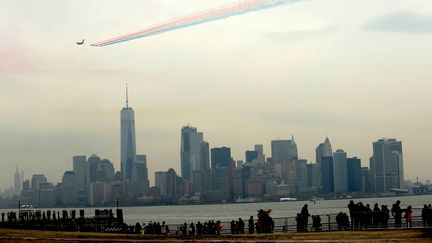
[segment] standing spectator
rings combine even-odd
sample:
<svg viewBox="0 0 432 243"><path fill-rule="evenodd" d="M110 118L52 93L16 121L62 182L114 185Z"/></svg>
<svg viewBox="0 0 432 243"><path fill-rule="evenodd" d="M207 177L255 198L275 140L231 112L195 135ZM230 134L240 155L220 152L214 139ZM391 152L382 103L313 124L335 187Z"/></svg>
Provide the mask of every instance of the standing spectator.
<svg viewBox="0 0 432 243"><path fill-rule="evenodd" d="M401 209L400 204L401 203L398 199L395 204L393 204L391 211L395 221L395 226L396 228L400 228L401 227L402 219L402 214L403 210Z"/></svg>
<svg viewBox="0 0 432 243"><path fill-rule="evenodd" d="M219 235L220 235L220 234L222 227L221 222L218 220L215 225L216 230L216 234Z"/></svg>
<svg viewBox="0 0 432 243"><path fill-rule="evenodd" d="M301 215L303 218L303 231L307 231L308 219L310 215L308 211L308 206L309 205L305 204L302 209L301 211Z"/></svg>
<svg viewBox="0 0 432 243"><path fill-rule="evenodd" d="M253 216L250 216L250 219L248 221L248 228L249 234L254 234L254 221Z"/></svg>
<svg viewBox="0 0 432 243"><path fill-rule="evenodd" d="M199 220L196 226L197 231L197 235L200 236L201 236L203 232L203 227L200 221Z"/></svg>
<svg viewBox="0 0 432 243"><path fill-rule="evenodd" d="M405 213L404 217L406 222L406 226L407 228L411 228L412 226L412 208L413 207L409 206L404 210L405 212Z"/></svg>
<svg viewBox="0 0 432 243"><path fill-rule="evenodd" d="M381 215L380 209L377 202L376 204L375 202L372 214L372 223L374 228L376 228L380 227L381 221L380 217Z"/></svg>
<svg viewBox="0 0 432 243"><path fill-rule="evenodd" d="M365 218L365 222L366 228L369 228L372 224L372 209L371 209L369 204L366 204L365 211L366 213Z"/></svg>
<svg viewBox="0 0 432 243"><path fill-rule="evenodd" d="M387 228L388 228L388 221L390 216L389 215L390 213L388 209L387 205L382 205L381 208L380 221L382 225L382 227Z"/></svg>
<svg viewBox="0 0 432 243"><path fill-rule="evenodd" d="M244 234L244 226L245 226L244 222L240 217L237 226L238 224L238 233L240 234Z"/></svg>
<svg viewBox="0 0 432 243"><path fill-rule="evenodd" d="M194 236L195 234L195 230L196 232L195 226L193 222L191 222L189 227L190 231L189 230L190 234L190 235Z"/></svg>
<svg viewBox="0 0 432 243"><path fill-rule="evenodd" d="M356 212L356 205L353 200L350 200L349 204L348 205L349 212L351 221L351 227L352 229L355 224L355 217L354 219L355 215L354 215Z"/></svg>
<svg viewBox="0 0 432 243"><path fill-rule="evenodd" d="M230 227L231 225L230 229L231 227L231 234L235 234L236 232L236 224L234 220L232 220L231 223Z"/></svg>
<svg viewBox="0 0 432 243"><path fill-rule="evenodd" d="M322 228L321 219L319 215L312 215L312 224L315 231L320 231Z"/></svg>
<svg viewBox="0 0 432 243"><path fill-rule="evenodd" d="M428 215L428 207L425 203L423 210L422 208L422 213L421 215L423 223L423 227L426 227L428 223L427 217Z"/></svg>
<svg viewBox="0 0 432 243"><path fill-rule="evenodd" d="M302 232L304 228L304 222L303 217L302 215L298 213L295 219L296 219L297 225L296 223L297 227L297 232Z"/></svg>

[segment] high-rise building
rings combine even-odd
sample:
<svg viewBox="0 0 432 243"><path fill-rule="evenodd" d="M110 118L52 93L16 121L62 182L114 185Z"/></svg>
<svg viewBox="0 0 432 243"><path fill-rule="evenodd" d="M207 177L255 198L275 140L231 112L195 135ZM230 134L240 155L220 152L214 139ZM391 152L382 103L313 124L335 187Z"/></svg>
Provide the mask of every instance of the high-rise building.
<svg viewBox="0 0 432 243"><path fill-rule="evenodd" d="M328 137L327 136L324 142L325 143L320 143L316 149L316 162L317 164L321 163L321 158L327 156L325 157L332 156L332 149L331 144Z"/></svg>
<svg viewBox="0 0 432 243"><path fill-rule="evenodd" d="M257 151L257 163L261 164L265 163L265 156L263 150L263 145L261 144L257 144L254 146L254 150Z"/></svg>
<svg viewBox="0 0 432 243"><path fill-rule="evenodd" d="M222 147L218 148L212 148L211 151L211 159L212 169L225 167L223 168L228 168L232 160L231 153L231 148L227 147Z"/></svg>
<svg viewBox="0 0 432 243"><path fill-rule="evenodd" d="M174 199L178 197L180 195L180 191L179 189L180 185L179 184L179 180L177 175L174 169L171 168L167 171L166 176L166 184L165 182L166 188L166 197L170 199Z"/></svg>
<svg viewBox="0 0 432 243"><path fill-rule="evenodd" d="M297 146L295 141L293 137L291 140L273 140L272 139L271 144L272 162L276 163L280 163L288 161L293 161L298 159L298 155Z"/></svg>
<svg viewBox="0 0 432 243"><path fill-rule="evenodd" d="M167 194L166 186L167 176L167 172L165 171L156 171L155 174L155 186L159 188L160 192L160 193L162 196L166 196Z"/></svg>
<svg viewBox="0 0 432 243"><path fill-rule="evenodd" d="M361 164L361 160L356 157L352 157L354 158L348 158L347 161L348 184L348 191L353 192L360 192L362 189L362 177Z"/></svg>
<svg viewBox="0 0 432 243"><path fill-rule="evenodd" d="M347 154L342 149L338 149L334 154L333 152L333 159L334 181L334 191L335 193L342 192L347 192L348 190L348 177L347 160Z"/></svg>
<svg viewBox="0 0 432 243"><path fill-rule="evenodd" d="M135 125L134 112L132 108L128 106L128 91L126 85L126 106L121 111L121 135L120 133L121 139L121 169L123 180L127 182L130 182L132 178L132 168L136 160L136 150L135 129Z"/></svg>
<svg viewBox="0 0 432 243"><path fill-rule="evenodd" d="M254 151L247 150L245 153L245 159L246 163L251 163L255 160L257 160L258 156L258 151L252 150Z"/></svg>
<svg viewBox="0 0 432 243"><path fill-rule="evenodd" d="M52 183L41 183L39 184L39 188L37 191L38 199L38 203L34 204L38 207L43 207L47 208L54 207L56 202L55 192L55 188Z"/></svg>
<svg viewBox="0 0 432 243"><path fill-rule="evenodd" d="M201 145L201 157L200 159L201 163L200 170L199 170L201 174L202 174L209 169L210 169L210 157L209 155L210 151L209 147L209 143L205 141L203 141L203 142Z"/></svg>
<svg viewBox="0 0 432 243"><path fill-rule="evenodd" d="M22 179L20 174L18 170L18 167L16 167L16 171L14 177L14 195L20 195L22 183Z"/></svg>
<svg viewBox="0 0 432 243"><path fill-rule="evenodd" d="M196 127L186 126L181 129L181 175L184 180L192 180L193 171L199 171L204 172L208 167L208 144L203 139L203 133L197 131ZM207 156L205 154L207 150Z"/></svg>
<svg viewBox="0 0 432 243"><path fill-rule="evenodd" d="M97 181L113 181L115 172L114 167L112 162L107 159L104 159L100 161L96 171L97 179Z"/></svg>
<svg viewBox="0 0 432 243"><path fill-rule="evenodd" d="M325 157L321 157L321 181L322 192L325 193L329 193L334 192L334 174L333 161L333 157L331 156L323 156Z"/></svg>
<svg viewBox="0 0 432 243"><path fill-rule="evenodd" d="M295 161L296 165L295 164L296 170L297 184L297 188L300 189L302 189L308 187L308 175L307 164L307 160L301 159L299 159Z"/></svg>
<svg viewBox="0 0 432 243"><path fill-rule="evenodd" d="M88 183L94 182L99 180L97 173L98 168L101 161L100 157L98 157L98 156L94 154L90 156L87 161L87 179Z"/></svg>
<svg viewBox="0 0 432 243"><path fill-rule="evenodd" d="M298 154L297 147L294 137L290 140L275 140L271 141L272 165L273 163L274 172L280 177L284 178L285 183L289 186L295 185L296 181L296 173L295 162L298 158Z"/></svg>
<svg viewBox="0 0 432 243"><path fill-rule="evenodd" d="M87 188L87 162L86 156L73 156L73 170L76 176L77 183L77 187L79 191L85 191Z"/></svg>
<svg viewBox="0 0 432 243"><path fill-rule="evenodd" d="M370 162L371 163L370 167L374 181L375 192L379 193L388 191L391 189L399 189L404 187L404 176L403 161L402 142L395 139L381 139L373 143L373 155Z"/></svg>
<svg viewBox="0 0 432 243"><path fill-rule="evenodd" d="M61 201L63 206L73 206L77 204L78 200L78 189L77 185L78 185L77 181L77 177L74 171L65 171L63 176L62 178L62 182L60 187L61 193Z"/></svg>
<svg viewBox="0 0 432 243"><path fill-rule="evenodd" d="M39 190L40 184L43 183L47 183L47 177L46 179L45 175L39 174L34 174L32 177L31 184L31 188L34 190Z"/></svg>
<svg viewBox="0 0 432 243"><path fill-rule="evenodd" d="M132 172L132 182L131 180L132 187L132 191L135 196L141 196L145 194L148 191L149 187L148 173L147 164L147 159L146 155L137 155L137 162L134 164Z"/></svg>
<svg viewBox="0 0 432 243"><path fill-rule="evenodd" d="M361 177L362 182L361 191L364 192L373 192L373 181L371 173L369 168L367 167L361 167Z"/></svg>

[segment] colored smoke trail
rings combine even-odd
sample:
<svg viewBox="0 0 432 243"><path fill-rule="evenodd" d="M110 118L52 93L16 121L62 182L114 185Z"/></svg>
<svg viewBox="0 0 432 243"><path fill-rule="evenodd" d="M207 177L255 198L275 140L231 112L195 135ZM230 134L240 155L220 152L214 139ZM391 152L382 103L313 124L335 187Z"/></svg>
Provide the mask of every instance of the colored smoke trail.
<svg viewBox="0 0 432 243"><path fill-rule="evenodd" d="M141 31L123 35L93 44L91 45L101 47L144 37L152 36L171 31L196 25L213 21L227 18L251 12L262 10L300 1L302 0L245 0L234 4L203 11L180 17L149 27Z"/></svg>

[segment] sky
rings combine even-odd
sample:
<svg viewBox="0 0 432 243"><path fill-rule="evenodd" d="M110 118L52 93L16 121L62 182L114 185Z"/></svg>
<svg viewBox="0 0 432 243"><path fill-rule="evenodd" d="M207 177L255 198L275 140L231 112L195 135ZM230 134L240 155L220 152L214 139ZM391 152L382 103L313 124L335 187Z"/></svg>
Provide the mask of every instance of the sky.
<svg viewBox="0 0 432 243"><path fill-rule="evenodd" d="M289 139L294 134L301 158L315 162L315 147L328 136L334 149L343 148L349 155L361 158L363 166L367 166L372 152L372 142L384 137L395 138L403 141L405 178L432 179L429 141L432 136L431 82L432 44L432 4L430 0L388 0L372 1L338 0L309 0L106 47L93 47L89 45L118 35L132 32L171 18L226 4L233 0L154 0L121 2L113 0L96 1L3 0L0 12L0 189L12 186L16 166L25 171L25 177L30 178L32 174L43 173L54 183L60 181L64 171L72 169L72 156L96 154L113 162L116 169L120 170L120 110L125 104L125 84L129 85L129 104L135 110L137 154L147 154L150 180L154 182L154 171L173 168L180 173L180 128L186 124L197 127L211 147L230 146L235 160L243 160L245 151L263 143L265 155L270 156L270 140ZM74 45L82 39L86 39L86 45Z"/></svg>

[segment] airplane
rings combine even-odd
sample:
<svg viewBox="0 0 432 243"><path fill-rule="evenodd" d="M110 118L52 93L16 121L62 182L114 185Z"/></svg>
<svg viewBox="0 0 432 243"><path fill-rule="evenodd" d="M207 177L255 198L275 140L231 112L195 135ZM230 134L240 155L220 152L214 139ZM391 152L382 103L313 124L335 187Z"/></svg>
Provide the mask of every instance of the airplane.
<svg viewBox="0 0 432 243"><path fill-rule="evenodd" d="M85 40L83 38L81 42L76 42L77 45L83 45Z"/></svg>

